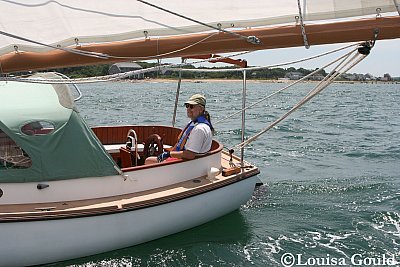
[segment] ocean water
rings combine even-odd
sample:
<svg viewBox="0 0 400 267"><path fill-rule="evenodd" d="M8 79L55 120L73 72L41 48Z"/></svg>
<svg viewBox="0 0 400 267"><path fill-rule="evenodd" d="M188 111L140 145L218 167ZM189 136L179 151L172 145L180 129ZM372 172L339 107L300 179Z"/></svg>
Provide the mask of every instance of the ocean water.
<svg viewBox="0 0 400 267"><path fill-rule="evenodd" d="M356 266L381 266L400 265L400 170L400 84L337 84L332 85L294 114L249 145L245 150L246 159L260 168L259 178L265 183L254 192L252 199L238 210L226 216L190 230L144 244L89 257L51 264L45 266L333 266L337 265ZM80 86L85 97L77 103L81 114L90 126L124 124L156 124L171 125L176 86L173 82L122 82ZM193 93L204 93L207 98L207 108L215 122L241 108L242 82L183 82L176 124L183 127L187 120L183 103ZM254 135L280 116L305 95L315 84L305 83L280 94L247 111L245 137ZM214 125L217 131L215 138L221 141L228 149L241 142L241 115ZM252 103L286 85L278 83L249 82L247 86L247 104Z"/></svg>

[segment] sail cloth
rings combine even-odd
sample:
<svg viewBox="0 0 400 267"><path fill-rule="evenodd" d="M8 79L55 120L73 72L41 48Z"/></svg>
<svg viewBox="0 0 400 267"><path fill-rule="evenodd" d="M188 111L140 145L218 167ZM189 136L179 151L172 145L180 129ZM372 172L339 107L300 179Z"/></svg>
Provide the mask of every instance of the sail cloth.
<svg viewBox="0 0 400 267"><path fill-rule="evenodd" d="M0 7L2 13L0 17L0 31L27 39L23 40L0 34L0 56L16 50L21 51L42 52L51 50L52 48L30 42L30 40L45 44L64 47L82 44L129 40L137 38L144 38L146 30L149 36L170 36L209 31L210 28L155 8L135 0L57 0L53 1L41 0L1 0ZM216 27L228 28L239 28L265 26L295 22L295 18L299 13L297 0L247 0L204 0L200 1L164 0L148 0L153 4ZM303 10L303 17L304 21L334 19L375 14L378 8L382 13L397 11L393 0L301 0L301 6Z"/></svg>

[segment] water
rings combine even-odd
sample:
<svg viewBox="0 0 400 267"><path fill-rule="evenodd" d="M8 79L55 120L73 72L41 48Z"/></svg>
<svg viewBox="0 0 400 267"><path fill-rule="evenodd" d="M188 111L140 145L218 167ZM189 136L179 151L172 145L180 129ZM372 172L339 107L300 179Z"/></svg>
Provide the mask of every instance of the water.
<svg viewBox="0 0 400 267"><path fill-rule="evenodd" d="M290 265L290 253L296 257L294 265L333 265L341 263L357 266L390 265L391 261L384 260L391 257L400 262L400 118L400 84L333 84L311 102L249 146L246 150L246 159L259 167L261 171L260 178L265 184L255 192L253 198L239 210L224 217L193 229L145 244L90 257L45 266L283 266L281 260ZM80 86L85 96L78 104L82 115L90 125L141 124L171 124L176 84L171 82L149 83L131 83L125 82ZM187 120L182 103L193 93L204 93L207 97L207 107L215 122L241 108L241 82L209 82L201 83L183 82L178 112L177 125L183 126ZM302 84L295 88L281 94L248 111L246 137L255 134L285 112L312 88L315 84ZM240 116L226 121L215 126L217 130L216 138L224 143L227 148L240 143ZM282 88L284 84L254 82L248 84L248 104L276 90Z"/></svg>

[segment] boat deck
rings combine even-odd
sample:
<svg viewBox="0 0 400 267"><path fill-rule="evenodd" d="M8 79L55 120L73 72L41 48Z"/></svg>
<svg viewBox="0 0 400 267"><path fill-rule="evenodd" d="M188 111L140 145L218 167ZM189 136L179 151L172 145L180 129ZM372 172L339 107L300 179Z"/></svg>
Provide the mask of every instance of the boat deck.
<svg viewBox="0 0 400 267"><path fill-rule="evenodd" d="M223 176L221 173L214 178L210 179L206 176L198 177L187 181L145 191L130 194L86 200L45 203L21 204L1 205L0 222L39 220L44 220L76 217L93 216L103 214L121 212L149 207L167 203L190 197L228 185L255 175L259 173L258 168L245 162L245 166L242 168L240 173L227 176ZM223 170L231 167L229 161L229 155L223 151L221 161ZM239 159L234 156L233 163L239 165Z"/></svg>

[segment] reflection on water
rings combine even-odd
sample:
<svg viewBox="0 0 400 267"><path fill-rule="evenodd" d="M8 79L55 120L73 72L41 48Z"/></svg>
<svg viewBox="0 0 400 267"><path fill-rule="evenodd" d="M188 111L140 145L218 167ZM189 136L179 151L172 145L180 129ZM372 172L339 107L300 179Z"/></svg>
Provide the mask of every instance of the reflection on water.
<svg viewBox="0 0 400 267"><path fill-rule="evenodd" d="M83 267L96 266L199 266L202 258L206 252L211 257L219 258L219 252L215 254L214 250L227 250L223 253L233 254L229 247L232 246L243 246L248 243L251 238L251 233L243 215L238 210L218 219L189 230L150 242L140 245L114 251L90 257L58 263L45 265L46 266L79 266Z"/></svg>

